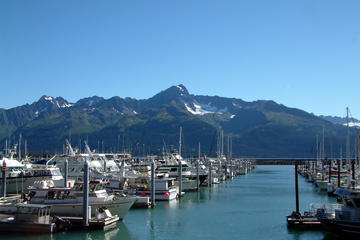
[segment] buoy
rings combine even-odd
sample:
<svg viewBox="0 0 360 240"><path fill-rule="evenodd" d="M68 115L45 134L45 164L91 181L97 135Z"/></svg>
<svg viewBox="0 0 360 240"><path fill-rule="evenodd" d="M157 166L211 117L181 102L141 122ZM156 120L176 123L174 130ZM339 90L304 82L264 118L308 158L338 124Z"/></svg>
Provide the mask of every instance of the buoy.
<svg viewBox="0 0 360 240"><path fill-rule="evenodd" d="M142 192L141 195L143 197L145 197L146 193L145 195L145 192Z"/></svg>
<svg viewBox="0 0 360 240"><path fill-rule="evenodd" d="M164 192L166 193L164 194L167 199L169 197L169 193L168 192Z"/></svg>

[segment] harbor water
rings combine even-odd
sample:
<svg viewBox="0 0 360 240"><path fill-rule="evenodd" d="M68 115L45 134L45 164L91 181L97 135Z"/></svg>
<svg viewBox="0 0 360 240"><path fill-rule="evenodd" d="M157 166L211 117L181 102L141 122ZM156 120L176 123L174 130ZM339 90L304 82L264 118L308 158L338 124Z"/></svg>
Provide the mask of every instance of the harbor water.
<svg viewBox="0 0 360 240"><path fill-rule="evenodd" d="M57 233L50 235L38 235L26 236L27 240L36 239L64 239L68 240L77 239L119 239L123 240L134 239L246 239L336 239L336 235L323 231L302 231L288 230L286 224L286 218L295 208L294 179L294 166L259 166L249 174L235 178L211 187L202 187L200 191L188 193L181 199L168 202L157 202L154 209L131 209L123 221L117 223L117 228L104 231L85 231ZM314 186L299 175L300 212L308 209L310 203L321 203L336 202L334 198L330 198L323 192L318 192ZM0 239L24 239L24 236L19 236L13 235L2 235Z"/></svg>

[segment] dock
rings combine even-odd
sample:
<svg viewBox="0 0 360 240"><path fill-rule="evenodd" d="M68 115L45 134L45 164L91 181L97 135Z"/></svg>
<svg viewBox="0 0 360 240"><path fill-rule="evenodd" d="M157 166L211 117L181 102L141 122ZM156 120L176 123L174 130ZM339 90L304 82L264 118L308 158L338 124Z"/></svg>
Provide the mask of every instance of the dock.
<svg viewBox="0 0 360 240"><path fill-rule="evenodd" d="M300 214L295 213L297 212L293 212L292 214L286 217L287 222L287 226L288 228L301 229L321 229L323 228L320 221L316 217L312 216L303 216Z"/></svg>
<svg viewBox="0 0 360 240"><path fill-rule="evenodd" d="M101 219L97 219L93 218L89 219L88 224L88 226L83 226L83 218L81 217L61 217L62 220L67 222L71 225L69 229L65 227L64 230L107 230L116 227L116 223L120 220L118 216L113 216L107 218Z"/></svg>

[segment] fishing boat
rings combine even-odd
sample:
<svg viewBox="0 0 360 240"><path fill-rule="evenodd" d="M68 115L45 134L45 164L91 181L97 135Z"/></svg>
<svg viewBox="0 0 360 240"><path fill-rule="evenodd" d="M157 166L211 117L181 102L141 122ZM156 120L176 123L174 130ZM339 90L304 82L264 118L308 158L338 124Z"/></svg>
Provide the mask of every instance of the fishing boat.
<svg viewBox="0 0 360 240"><path fill-rule="evenodd" d="M178 193L178 189L176 185L175 184L175 179L173 178L156 178L155 181L155 200L158 201L170 201L177 198ZM135 190L137 195L146 196L151 196L151 190L150 192L151 186L151 181L150 184L142 188L138 188Z"/></svg>
<svg viewBox="0 0 360 240"><path fill-rule="evenodd" d="M195 170L191 164L183 159L180 154L174 152L163 156L163 159L158 160L158 164L156 169L156 173L161 174L168 174L170 178L176 178L175 185L179 184L178 183L179 173L179 164L181 161L181 165L182 171L181 173L182 177L182 191L186 192L196 190L198 189L197 182L197 174L191 170ZM199 175L199 185L200 185L207 179L207 174L200 172Z"/></svg>
<svg viewBox="0 0 360 240"><path fill-rule="evenodd" d="M63 177L59 169L55 165L47 164L42 164L22 163L16 159L13 158L13 154L11 154L10 159L0 155L0 168L3 168L4 165L6 165L6 193L19 193L24 191L36 181L48 180L52 180L56 185L64 182ZM0 177L0 183L2 180L2 174Z"/></svg>
<svg viewBox="0 0 360 240"><path fill-rule="evenodd" d="M42 204L51 206L52 213L61 216L82 216L83 206L83 182L77 182L73 188L65 187L55 187L49 182L36 182L33 187L29 187L28 202L32 204ZM105 181L96 180L94 181L90 181L89 186L89 206L98 208L101 207L105 207L110 210L110 212L117 215L122 220L126 214L136 200L136 197L125 196L121 195L109 195L104 187L109 183ZM93 216L96 213L92 213Z"/></svg>
<svg viewBox="0 0 360 240"><path fill-rule="evenodd" d="M18 232L27 233L53 233L56 229L56 225L52 222L52 218L50 215L50 206L45 205L33 204L17 204L16 209L16 214L7 216L0 219L0 232L11 232L20 233Z"/></svg>
<svg viewBox="0 0 360 240"><path fill-rule="evenodd" d="M320 221L328 230L336 232L336 233L360 236L360 192L358 191L349 190L341 188L338 188L335 192L335 194L341 197L343 201L343 204L340 209L336 209L334 215L328 216L324 210L320 209L317 213L317 217Z"/></svg>

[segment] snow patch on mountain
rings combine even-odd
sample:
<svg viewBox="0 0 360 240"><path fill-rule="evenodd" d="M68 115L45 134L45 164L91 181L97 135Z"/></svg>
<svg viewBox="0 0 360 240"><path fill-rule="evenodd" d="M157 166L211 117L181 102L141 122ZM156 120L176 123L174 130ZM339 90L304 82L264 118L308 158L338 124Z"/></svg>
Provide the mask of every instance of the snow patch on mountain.
<svg viewBox="0 0 360 240"><path fill-rule="evenodd" d="M184 92L184 89L179 85L177 86L176 86L180 91Z"/></svg>
<svg viewBox="0 0 360 240"><path fill-rule="evenodd" d="M223 114L228 112L228 111L227 107L226 107L222 109L218 109L217 107L213 106L211 106L211 103L206 104L202 104L197 102L193 102L192 104L194 108L191 108L188 103L183 102L187 110L188 111L193 114L196 115L215 114L213 113Z"/></svg>
<svg viewBox="0 0 360 240"><path fill-rule="evenodd" d="M52 103L53 99L51 96L45 96L44 99L48 101L51 101Z"/></svg>
<svg viewBox="0 0 360 240"><path fill-rule="evenodd" d="M46 101L50 102L52 104L57 106L57 108L67 108L72 106L74 104L69 103L65 100L61 99L63 98L54 98L50 96L43 96L43 99ZM60 101L58 100L60 99Z"/></svg>
<svg viewBox="0 0 360 240"><path fill-rule="evenodd" d="M187 90L186 90L180 85L175 86L178 88L180 92L180 96L185 96L187 92Z"/></svg>
<svg viewBox="0 0 360 240"><path fill-rule="evenodd" d="M349 127L355 127L360 128L360 122L349 122ZM347 126L346 122L345 124L342 125Z"/></svg>
<svg viewBox="0 0 360 240"><path fill-rule="evenodd" d="M69 103L65 103L60 106L62 108L67 108L72 106L74 105Z"/></svg>
<svg viewBox="0 0 360 240"><path fill-rule="evenodd" d="M242 108L242 106L234 102L233 101L232 105L237 108Z"/></svg>

